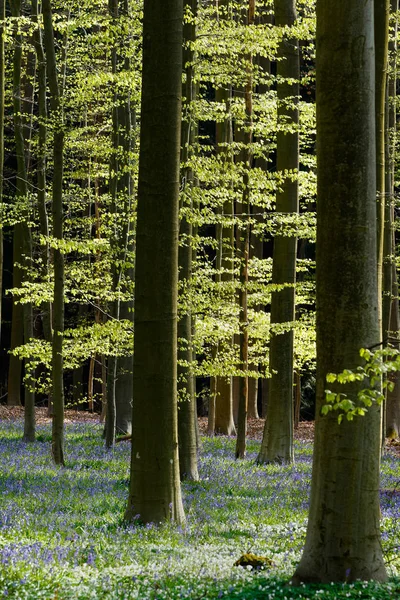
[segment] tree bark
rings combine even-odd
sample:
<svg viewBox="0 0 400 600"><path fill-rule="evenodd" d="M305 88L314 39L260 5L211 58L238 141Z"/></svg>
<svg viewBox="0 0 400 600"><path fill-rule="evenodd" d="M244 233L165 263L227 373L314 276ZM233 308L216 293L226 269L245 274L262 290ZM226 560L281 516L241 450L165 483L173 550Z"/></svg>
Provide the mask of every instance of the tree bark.
<svg viewBox="0 0 400 600"><path fill-rule="evenodd" d="M314 454L309 518L304 552L293 578L293 583L371 580L385 581L386 577L380 542L379 519L380 408L373 404L365 415L339 424L336 411L322 417L321 409L325 402L326 374L357 368L361 361L359 349L379 344L381 333L378 321L378 302L376 252L376 181L373 0L359 1L336 0L332 2L317 0L317 135L318 139L317 274L317 397ZM365 387L365 381L351 384L329 386L334 393L345 393L357 403L357 392ZM346 97L346 110L342 109Z"/></svg>
<svg viewBox="0 0 400 600"><path fill-rule="evenodd" d="M128 505L125 516L128 521L139 520L144 523L171 520L183 524L185 520L180 488L177 421L177 291L178 279L179 183L181 99L182 89L182 32L183 8L181 0L145 0L143 22L143 61L140 146L135 281L135 296L134 383L131 471Z"/></svg>

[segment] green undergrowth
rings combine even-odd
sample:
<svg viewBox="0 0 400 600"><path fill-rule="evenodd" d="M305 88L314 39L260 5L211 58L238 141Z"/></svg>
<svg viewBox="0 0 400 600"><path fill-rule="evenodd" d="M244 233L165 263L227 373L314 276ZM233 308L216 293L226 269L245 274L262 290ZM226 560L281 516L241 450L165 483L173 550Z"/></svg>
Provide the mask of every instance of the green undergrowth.
<svg viewBox="0 0 400 600"><path fill-rule="evenodd" d="M242 461L234 461L234 440L221 437L204 439L199 465L200 481L183 483L183 495L187 522L184 528L171 525L127 526L122 520L128 493L130 443L119 444L110 452L105 451L99 426L92 423L67 423L66 438L67 468L57 468L50 462L49 427L39 427L40 440L30 445L22 442L22 423L2 422L0 429L0 598L31 599L84 600L92 598L153 600L187 598L295 599L306 598L400 598L400 505L398 495L393 493L400 478L400 460L394 456L384 457L382 471L382 513L383 547L390 579L385 585L361 582L346 585L306 586L295 588L287 585L301 554L304 542L311 469L312 445L296 443L296 463L292 466L258 466L255 462L259 447L258 442L249 442L247 458ZM234 565L245 552L268 558L268 566L259 570Z"/></svg>

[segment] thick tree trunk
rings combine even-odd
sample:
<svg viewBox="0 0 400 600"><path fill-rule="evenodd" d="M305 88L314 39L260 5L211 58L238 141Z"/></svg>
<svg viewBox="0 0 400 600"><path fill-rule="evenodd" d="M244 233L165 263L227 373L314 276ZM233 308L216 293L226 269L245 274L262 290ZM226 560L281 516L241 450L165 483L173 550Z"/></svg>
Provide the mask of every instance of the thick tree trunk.
<svg viewBox="0 0 400 600"><path fill-rule="evenodd" d="M293 236L276 235L274 239L272 283L283 288L272 292L271 305L271 329L269 370L271 374L269 385L269 399L261 448L257 459L259 463L289 463L293 461L293 324L295 320L295 295L297 238ZM278 53L277 74L280 79L277 86L278 102L277 165L277 173L291 172L296 175L285 176L276 195L276 213L297 213L299 209L297 172L299 164L298 116L297 101L299 90L299 53L297 40L285 36L279 46ZM275 0L275 22L278 27L285 27L293 25L296 19L296 9L295 0ZM288 329L283 333L275 333L274 325L287 324ZM287 131L287 124L294 126L294 131Z"/></svg>
<svg viewBox="0 0 400 600"><path fill-rule="evenodd" d="M180 488L177 419L177 293L178 281L179 181L181 100L182 86L182 32L183 8L181 0L145 0L143 23L143 64L136 252L135 283L135 295L134 384L131 471L128 505L125 516L130 521L137 519L145 523L173 520L181 524L185 521Z"/></svg>
<svg viewBox="0 0 400 600"><path fill-rule="evenodd" d="M379 517L380 408L373 404L365 415L339 424L336 411L322 417L321 409L325 402L326 375L331 372L338 373L345 369L356 369L361 361L359 349L377 345L381 336L378 320L378 301L376 255L376 183L373 0L350 2L346 0L325 1L317 0L317 132L318 142L317 273L317 397L314 456L308 528L303 556L293 578L293 583L368 580L384 581L386 577L380 542ZM357 392L365 386L365 381L351 384L330 386L334 393L346 393L357 403ZM347 105L343 111L343 97Z"/></svg>
<svg viewBox="0 0 400 600"><path fill-rule="evenodd" d="M51 4L50 0L42 0L43 23L44 29L44 41L47 61L50 96L50 102L54 126L53 173L52 203L53 235L57 241L63 241L63 158L64 136L64 129L60 91L57 72ZM64 396L63 373L63 346L64 324L64 258L63 251L59 248L54 248L54 281L53 314L52 372L53 413L52 424L52 453L55 464L64 465Z"/></svg>

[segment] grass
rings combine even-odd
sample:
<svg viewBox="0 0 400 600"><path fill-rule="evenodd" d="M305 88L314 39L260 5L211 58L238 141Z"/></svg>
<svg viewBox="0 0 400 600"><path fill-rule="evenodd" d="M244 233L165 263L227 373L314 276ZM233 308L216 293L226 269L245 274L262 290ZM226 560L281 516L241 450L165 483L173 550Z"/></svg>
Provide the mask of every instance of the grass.
<svg viewBox="0 0 400 600"><path fill-rule="evenodd" d="M0 428L0 598L37 599L126 599L231 598L250 599L351 598L400 599L400 496L393 492L400 479L400 459L393 456L384 457L382 471L382 508L383 547L391 579L387 585L364 583L292 588L285 585L299 559L304 542L311 468L312 445L296 443L296 465L288 467L256 466L258 442L250 442L246 461L234 461L234 441L226 438L204 439L200 462L200 481L183 483L183 492L187 522L185 529L170 525L140 527L123 525L122 518L127 498L130 444L118 444L112 452L106 452L102 443L100 427L91 423L67 423L67 469L55 468L50 459L49 426L39 426L39 441L29 445L22 442L22 422L2 422ZM234 566L237 559L246 552L268 557L274 564L261 572Z"/></svg>

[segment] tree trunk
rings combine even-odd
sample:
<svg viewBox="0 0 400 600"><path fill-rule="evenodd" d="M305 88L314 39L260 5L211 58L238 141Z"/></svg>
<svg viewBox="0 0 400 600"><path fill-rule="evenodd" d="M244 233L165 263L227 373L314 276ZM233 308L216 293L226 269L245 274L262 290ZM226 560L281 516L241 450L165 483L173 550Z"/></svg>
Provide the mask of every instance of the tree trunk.
<svg viewBox="0 0 400 600"><path fill-rule="evenodd" d="M233 201L228 199L217 210L222 219L226 216L231 217L232 224L222 222L216 225L218 243L216 261L216 281L218 293L223 293L224 287L233 284L233 264L234 242L233 219ZM232 435L236 433L233 417L233 400L232 377L224 375L217 375L213 384L215 391L215 432L224 435ZM224 118L216 123L216 152L223 164L233 160L229 154L228 144L232 143L232 131L231 102L232 90L230 85L217 88L215 94L217 102L225 106ZM230 0L219 0L217 9L218 13L217 19L227 19L230 11ZM216 356L223 351L221 343L216 351Z"/></svg>
<svg viewBox="0 0 400 600"><path fill-rule="evenodd" d="M374 0L374 28L375 50L375 89L376 133L376 171L377 201L377 266L378 288L378 316L383 337L386 331L387 325L382 322L382 298L384 243L385 201L385 119L386 89L388 54L388 46L389 12L390 0Z"/></svg>
<svg viewBox="0 0 400 600"><path fill-rule="evenodd" d="M13 104L17 167L17 195L21 199L25 196L24 191L26 179L25 152L23 133L21 99L22 95L21 86L22 51L22 36L16 24L13 32L14 44L13 67ZM11 353L10 358L8 378L8 391L7 404L12 407L21 405L20 391L21 393L22 362L20 358ZM13 287L19 289L22 285L22 275L21 264L23 260L24 234L24 224L20 222L15 224L13 235ZM13 299L11 329L11 351L23 344L24 331L23 306ZM20 16L21 5L20 1L10 3L12 15L15 19Z"/></svg>
<svg viewBox="0 0 400 600"><path fill-rule="evenodd" d="M30 81L32 63L28 60L33 57L28 52L26 77L27 89L23 90L22 81L22 36L17 26L14 33L15 42L13 68L13 102L15 142L17 162L17 176L16 191L17 198L24 206L28 201L27 165L29 149L26 153L26 143L30 137L30 121L27 117L27 111L32 109L26 101L22 102L22 97L28 97L32 92L32 87ZM28 224L28 208L24 207L23 212L25 217L14 230L15 241L19 242L20 262L21 266L13 266L17 270L23 269L18 276L22 285L22 281L26 276L26 269L30 268L31 255L32 251L31 234ZM29 375L29 360L25 358L24 415L24 431L23 440L28 441L35 441L34 393ZM23 331L23 337L26 344L33 336L32 305L24 302L22 311ZM17 19L21 16L21 3L18 1L11 4L12 16ZM16 385L20 386L20 381L16 381ZM19 395L19 388L16 394Z"/></svg>
<svg viewBox="0 0 400 600"><path fill-rule="evenodd" d="M181 311L178 322L178 396L179 400L178 413L179 462L181 480L185 479L198 480L196 428L195 430L197 412L195 390L195 382L193 374L192 333L192 312L191 308L192 296L191 284L192 274L192 225L190 219L184 211L180 219L180 240L178 256L179 270L179 279L181 298ZM182 140L181 161L183 165L182 176L184 183L182 198L182 208L187 210L192 207L191 195L194 182L193 169L187 164L191 150L190 146L194 143L194 124L191 116L192 104L195 97L195 85L193 73L194 52L189 42L194 42L196 38L196 31L194 23L189 19L185 19L183 30L183 67L186 74L186 80L183 91L185 99L183 106L183 113L186 117L182 122ZM186 0L184 7L184 12L190 11L190 16L197 17L197 0Z"/></svg>
<svg viewBox="0 0 400 600"><path fill-rule="evenodd" d="M317 397L314 454L310 508L305 548L292 582L350 582L358 579L383 581L387 578L382 556L379 526L380 408L373 404L365 415L339 424L336 411L321 416L321 409L325 402L326 374L356 368L361 362L359 348L376 346L381 337L378 319L378 302L376 252L376 181L373 0L351 2L337 0L329 3L317 0L317 135L318 139L317 276ZM366 386L364 381L355 383L329 385L334 393L345 393L357 403L357 392ZM342 109L346 97L346 110Z"/></svg>
<svg viewBox="0 0 400 600"><path fill-rule="evenodd" d="M133 269L128 266L132 260L127 254L133 250L133 238L131 229L132 193L132 177L129 169L131 161L131 108L129 92L127 90L122 93L117 83L115 87L113 114L113 154L111 160L110 192L112 199L112 210L115 221L112 245L114 256L112 268L113 289L115 293L120 292L123 285L129 285L129 280L134 278ZM106 427L106 447L114 445L116 429L119 433L131 431L133 384L132 372L133 368L133 356L120 357L116 348L116 355L109 358L108 377L114 379L107 384L108 391ZM111 17L116 23L116 35L112 51L112 71L115 79L121 71L130 71L130 59L122 54L123 40L118 29L118 20L123 17L128 18L128 3L124 0L109 0L109 9ZM133 301L116 299L110 305L110 314L112 318L133 320ZM122 228L117 216L122 210L124 215L124 221Z"/></svg>
<svg viewBox="0 0 400 600"><path fill-rule="evenodd" d="M119 137L118 141L120 146L120 176L118 180L119 195L123 198L124 211L127 216L126 222L122 232L121 247L123 258L123 270L125 289L126 294L130 282L134 281L134 269L130 266L134 249L134 235L132 229L133 206L132 201L134 194L131 170L132 136L136 121L134 110L131 105L131 99L128 89L124 89L124 94L118 107ZM116 407L116 431L120 433L131 433L132 427L133 368L133 355L119 357L118 361L115 397ZM130 320L133 328L134 312L134 304L132 299L121 302L119 315L120 319ZM129 57L123 52L125 38L120 45L122 47L117 57L121 71L129 72L131 67ZM128 0L120 0L120 13L122 18L129 18Z"/></svg>
<svg viewBox="0 0 400 600"><path fill-rule="evenodd" d="M236 432L233 417L233 381L231 376L215 376L215 429L216 433L233 436ZM234 233L232 224L219 224L219 243L217 251L217 273L216 280L222 292L224 286L232 285L233 276ZM232 140L232 133L230 109L231 95L231 90L229 86L223 89L219 88L216 92L217 101L226 105L226 113L223 122L216 124L216 135L217 151L223 162L231 160L227 155L227 146ZM226 200L220 210L222 218L230 217L233 222L233 204L232 200Z"/></svg>
<svg viewBox="0 0 400 600"><path fill-rule="evenodd" d="M57 72L51 4L50 0L42 0L43 23L44 29L44 41L47 61L50 96L50 102L54 127L53 172L52 203L53 235L56 240L61 242L63 238L63 165L64 130L60 91ZM59 248L54 248L53 254L54 260L53 328L52 359L52 382L53 404L52 431L52 453L55 464L64 465L64 396L63 373L63 346L64 324L64 258L63 251Z"/></svg>
<svg viewBox="0 0 400 600"><path fill-rule="evenodd" d="M119 159L119 115L118 104L120 99L116 82L118 63L117 40L114 38L111 52L112 72L114 79L114 88L112 114L112 149L110 161L110 169L109 190L111 198L111 212L113 216L113 231L110 242L112 252L111 261L112 290L115 294L119 291L120 277L120 271L118 263L120 245L118 235L117 210L118 194ZM108 357L107 374L107 396L105 430L105 443L107 448L111 448L115 444L116 422L116 382L118 362L117 353ZM108 4L110 16L116 29L119 12L119 5L118 0L109 0ZM111 319L119 320L120 301L116 298L110 302L109 313Z"/></svg>
<svg viewBox="0 0 400 600"><path fill-rule="evenodd" d="M271 329L269 370L271 374L269 385L269 399L261 448L257 459L258 463L289 463L293 461L293 349L294 337L293 326L295 319L295 296L297 237L277 234L274 239L272 283L282 287L277 291L272 291L271 306ZM297 175L299 164L298 116L297 99L299 92L299 53L297 40L285 36L279 46L278 53L277 74L279 78L277 86L278 104L277 159L277 172L282 174L288 171L294 175L284 177L281 187L276 194L276 213L298 213L299 208ZM278 27L290 27L296 21L296 9L295 0L275 0L275 22ZM275 333L274 325L286 324L286 331ZM294 126L294 131L287 131L287 124Z"/></svg>
<svg viewBox="0 0 400 600"><path fill-rule="evenodd" d="M21 406L21 388L22 362L20 358L11 353L10 358L8 374L8 389L7 402L8 406ZM20 288L22 283L22 276L21 269L15 264L21 264L22 258L23 232L21 223L15 223L13 231L13 288ZM23 308L21 304L16 304L14 301L12 307L11 330L11 341L10 350L12 351L23 343Z"/></svg>
<svg viewBox="0 0 400 600"><path fill-rule="evenodd" d="M253 85L252 76L253 61L250 52L247 56L247 79L244 92L245 108L243 166L243 182L242 213L244 217L243 229L240 233L240 243L239 247L240 261L240 277L239 300L240 315L239 319L240 325L240 367L243 373L239 381L238 418L238 423L235 456L238 460L245 457L246 447L248 400L248 385L249 379L247 374L248 368L248 311L247 304L248 268L250 237L250 226L248 217L250 210L250 190L249 175L252 157L251 149L252 135L252 89ZM255 14L255 0L249 0L248 7L247 24L250 26L254 24Z"/></svg>
<svg viewBox="0 0 400 600"><path fill-rule="evenodd" d="M38 24L39 11L38 6L38 0L32 0L32 13L36 26L33 37L37 60L38 105L39 118L38 137L37 160L37 206L39 218L39 230L41 235L47 240L49 234L48 215L46 205L46 150L47 130L46 65L42 37L42 31ZM43 331L45 340L52 343L52 307L50 302L46 302L41 305L41 315L43 326ZM43 263L43 279L49 280L50 249L47 241L41 245L41 256Z"/></svg>
<svg viewBox="0 0 400 600"><path fill-rule="evenodd" d="M248 377L248 418L259 419L258 408L258 399L259 379L252 377ZM257 365L252 364L248 367L252 370L258 369Z"/></svg>
<svg viewBox="0 0 400 600"><path fill-rule="evenodd" d="M395 384L393 390L387 389L386 404L385 433L387 439L395 439L400 437L400 373L397 371L388 375L388 379ZM391 339L390 340L391 345L400 350L400 343L399 339L400 325L399 296L399 291L397 279L397 273L395 264L393 264L392 301L390 313L390 323L389 327Z"/></svg>
<svg viewBox="0 0 400 600"><path fill-rule="evenodd" d="M391 73L388 85L388 117L386 127L387 136L386 145L386 156L387 204L386 208L387 218L385 218L385 237L387 252L385 252L384 272L387 276L383 278L386 284L384 290L389 298L390 303L389 316L388 335L390 344L400 349L400 343L399 339L400 329L399 294L395 256L396 252L395 246L394 215L394 188L396 141L396 89L397 75L396 71L397 37L397 17L393 34L393 41L389 44L392 58ZM389 375L390 380L396 385L392 391L387 388L386 405L385 432L386 437L391 439L400 438L400 373L396 372ZM391 0L391 13L396 15L399 5L399 0ZM384 309L383 315L388 314ZM384 295L384 308L386 297Z"/></svg>
<svg viewBox="0 0 400 600"><path fill-rule="evenodd" d="M0 85L0 211L0 215L2 218L3 208L3 197L4 177L3 173L4 165L4 115L5 85L5 44L4 42L6 29L5 22L6 9L5 0L0 0ZM4 260L3 239L3 228L0 228L0 341L1 343L2 320L2 308L3 286L3 264Z"/></svg>
<svg viewBox="0 0 400 600"><path fill-rule="evenodd" d="M137 519L144 523L171 520L183 525L185 519L180 489L177 420L177 293L178 279L179 183L181 99L182 89L182 32L183 8L181 0L145 0L143 22L143 64L136 252L135 281L135 297L134 382L131 473L128 505L125 516L128 521Z"/></svg>

